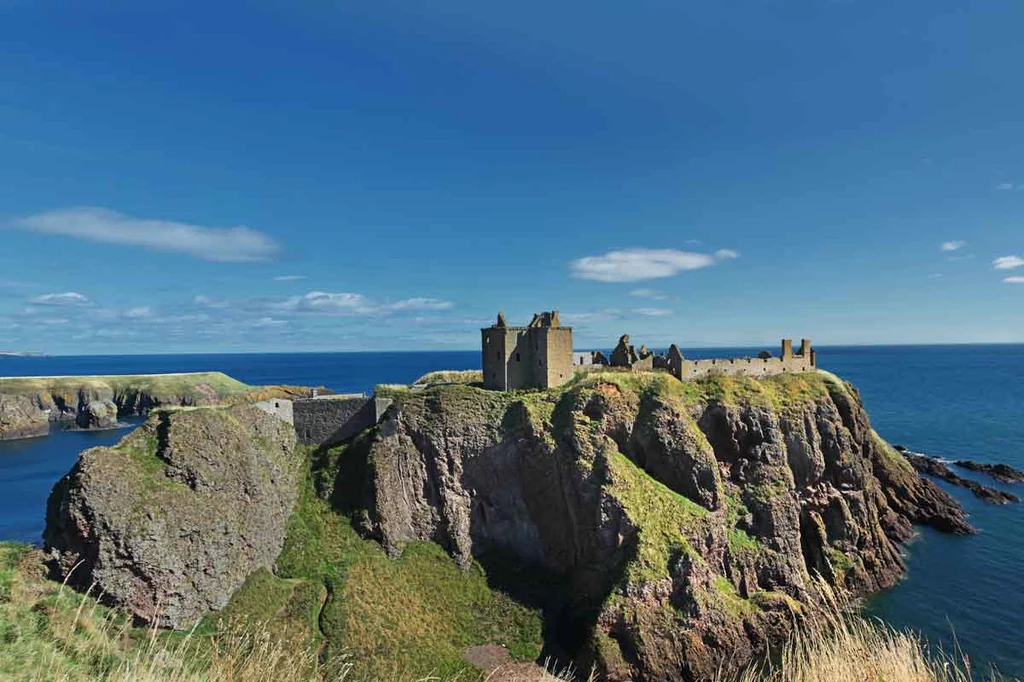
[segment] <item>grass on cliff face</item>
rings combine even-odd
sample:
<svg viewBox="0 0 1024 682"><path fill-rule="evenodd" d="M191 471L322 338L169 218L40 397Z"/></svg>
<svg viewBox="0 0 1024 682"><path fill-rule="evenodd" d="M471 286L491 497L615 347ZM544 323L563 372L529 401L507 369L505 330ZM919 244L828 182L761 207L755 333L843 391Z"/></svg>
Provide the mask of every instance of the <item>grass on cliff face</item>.
<svg viewBox="0 0 1024 682"><path fill-rule="evenodd" d="M285 546L277 562L277 574L283 578L302 579L326 586L328 595L319 619L328 671L334 674L350 663L359 678L409 679L429 675L459 675L469 681L478 675L464 660L465 649L475 645L497 644L507 647L514 660L532 661L539 655L542 639L540 614L488 586L485 574L477 564L463 570L438 546L427 542L411 543L397 560L388 558L378 543L363 539L352 529L349 519L333 511L326 501L317 498L308 480L296 511L290 520Z"/></svg>
<svg viewBox="0 0 1024 682"><path fill-rule="evenodd" d="M673 558L684 552L693 555L697 554L683 533L683 529L693 528L698 521L710 513L698 504L671 490L648 475L624 455L610 448L606 450L610 477L610 494L618 500L629 518L639 530L639 544L636 558L628 566L626 579L630 582L640 583L669 577L669 566Z"/></svg>

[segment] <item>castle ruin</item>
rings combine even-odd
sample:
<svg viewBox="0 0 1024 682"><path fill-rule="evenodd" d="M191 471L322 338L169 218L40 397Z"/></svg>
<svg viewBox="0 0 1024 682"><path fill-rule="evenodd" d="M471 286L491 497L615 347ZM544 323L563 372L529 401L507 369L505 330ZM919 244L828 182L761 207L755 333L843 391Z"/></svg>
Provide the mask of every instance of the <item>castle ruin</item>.
<svg viewBox="0 0 1024 682"><path fill-rule="evenodd" d="M527 327L511 327L507 325L503 314L499 312L496 324L482 330L482 360L484 387L493 390L545 389L563 384L573 376L573 350L572 327L561 327L558 310L536 314Z"/></svg>
<svg viewBox="0 0 1024 682"><path fill-rule="evenodd" d="M666 355L657 355L642 345L638 352L630 343L629 335L623 335L608 361L601 352L573 352L572 328L561 326L558 311L537 313L527 327L509 327L500 312L495 324L482 330L482 359L484 387L493 390L545 389L561 385L569 380L577 369L598 364L640 371L663 370L682 380L721 375L734 376L765 377L779 374L812 371L817 368L816 355L809 339L802 339L798 352L794 352L792 340L783 338L779 357L763 352L757 357L686 359L675 343L671 345Z"/></svg>

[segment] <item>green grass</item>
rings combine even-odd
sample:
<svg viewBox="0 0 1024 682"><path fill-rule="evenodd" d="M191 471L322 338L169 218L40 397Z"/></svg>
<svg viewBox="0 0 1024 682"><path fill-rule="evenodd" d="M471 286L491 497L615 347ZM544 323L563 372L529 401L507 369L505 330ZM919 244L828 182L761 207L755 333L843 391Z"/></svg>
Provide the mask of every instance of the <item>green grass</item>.
<svg viewBox="0 0 1024 682"><path fill-rule="evenodd" d="M277 562L278 576L306 580L326 586L329 593L321 618L327 659L337 662L350 655L355 663L357 678L398 678L461 674L465 680L478 676L463 659L466 647L482 644L507 645L514 659L533 660L539 654L542 641L540 614L488 586L486 576L478 564L462 570L439 546L424 542L410 543L398 559L389 559L379 544L362 538L352 529L349 519L333 511L327 502L317 497L308 481L297 509L289 521L286 544Z"/></svg>
<svg viewBox="0 0 1024 682"><path fill-rule="evenodd" d="M710 514L705 508L673 491L651 477L618 451L608 448L607 453L610 478L609 493L619 501L627 515L640 532L636 559L627 567L627 581L634 584L668 577L670 561L683 552L696 556L696 552L691 546L685 531L694 531L698 523Z"/></svg>
<svg viewBox="0 0 1024 682"><path fill-rule="evenodd" d="M740 618L749 618L756 614L759 609L755 603L741 597L734 585L724 576L717 575L712 579L716 594L714 597L717 603L731 615Z"/></svg>
<svg viewBox="0 0 1024 682"><path fill-rule="evenodd" d="M202 384L212 389L222 398L244 393L252 388L220 372L141 375L71 376L0 378L0 393L18 395L35 395L43 393L62 395L69 395L81 389L107 390L114 393L121 393L131 390L143 391L153 395L179 395L199 398L205 395L199 388Z"/></svg>
<svg viewBox="0 0 1024 682"><path fill-rule="evenodd" d="M418 378L413 384L420 385L461 384L481 384L483 381L483 373L479 370L446 370L430 372Z"/></svg>

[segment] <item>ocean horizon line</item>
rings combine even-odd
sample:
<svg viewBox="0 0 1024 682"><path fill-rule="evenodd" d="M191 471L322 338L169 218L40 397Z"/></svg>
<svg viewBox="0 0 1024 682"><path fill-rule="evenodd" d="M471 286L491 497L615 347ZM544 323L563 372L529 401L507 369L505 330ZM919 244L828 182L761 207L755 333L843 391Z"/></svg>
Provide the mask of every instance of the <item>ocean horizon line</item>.
<svg viewBox="0 0 1024 682"><path fill-rule="evenodd" d="M88 358L132 357L219 356L311 355L362 355L430 353L443 354L480 353L479 348L431 349L419 349L332 350L304 350L188 351L129 352L121 353L87 354L37 353L21 355L11 351L0 355L0 361L7 359ZM852 343L813 344L815 348L825 350L838 349L917 348L998 347L1024 346L1024 341L997 341L993 342L919 343L872 343L868 344ZM767 344L745 344L681 346L681 350L746 350L766 348ZM587 346L574 348L574 352L602 351L614 348L613 344L606 347ZM651 345L652 350L665 350L668 346Z"/></svg>

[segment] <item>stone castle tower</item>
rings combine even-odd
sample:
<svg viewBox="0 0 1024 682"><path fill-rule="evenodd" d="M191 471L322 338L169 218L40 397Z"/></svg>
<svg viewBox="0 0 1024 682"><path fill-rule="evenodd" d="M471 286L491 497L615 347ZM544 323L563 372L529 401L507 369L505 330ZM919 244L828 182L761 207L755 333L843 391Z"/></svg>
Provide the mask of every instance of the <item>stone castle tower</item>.
<svg viewBox="0 0 1024 682"><path fill-rule="evenodd" d="M545 389L563 384L573 376L573 348L572 327L561 327L558 311L536 313L528 327L511 327L507 325L503 314L499 312L496 324L482 330L482 362L485 388L494 390Z"/></svg>

